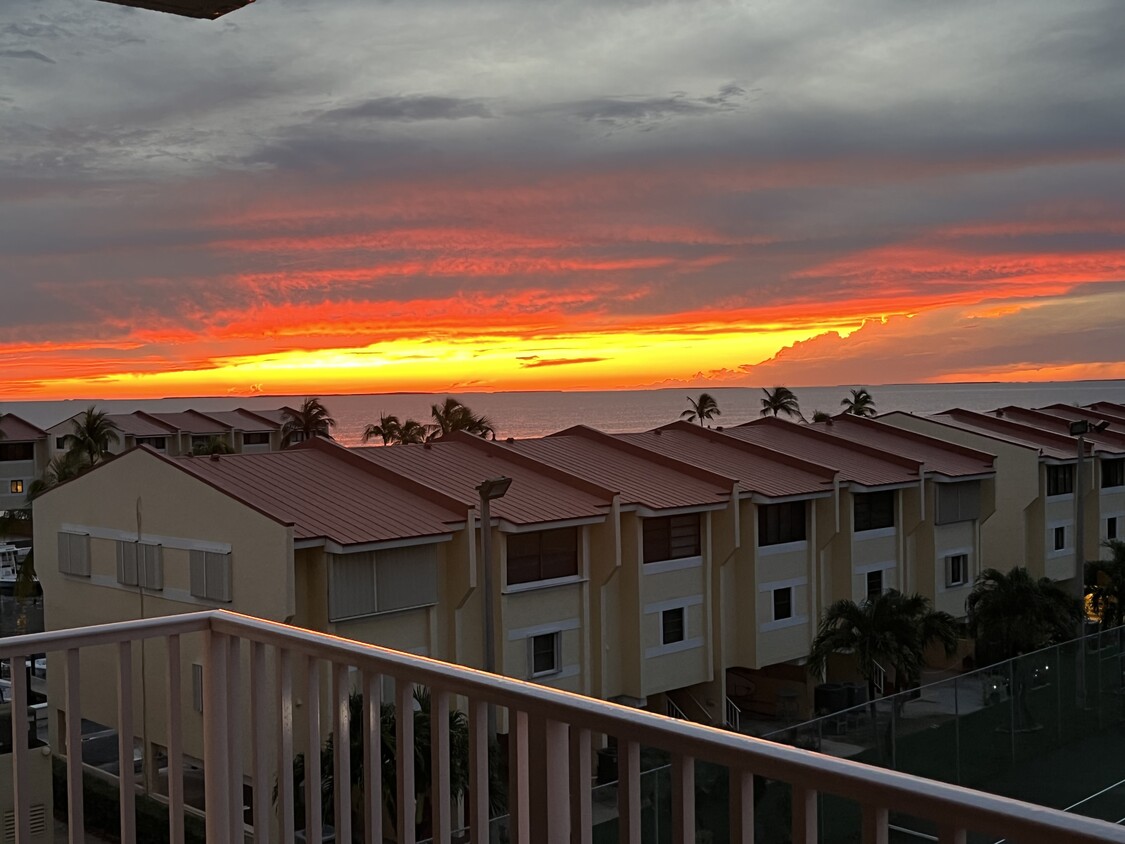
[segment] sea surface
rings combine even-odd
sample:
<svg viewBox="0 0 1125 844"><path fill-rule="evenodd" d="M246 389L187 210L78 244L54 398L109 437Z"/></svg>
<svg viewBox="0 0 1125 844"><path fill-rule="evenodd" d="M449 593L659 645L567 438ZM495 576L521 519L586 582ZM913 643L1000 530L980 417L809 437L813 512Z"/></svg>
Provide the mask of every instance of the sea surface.
<svg viewBox="0 0 1125 844"><path fill-rule="evenodd" d="M456 395L474 411L490 417L500 437L532 437L548 434L580 423L608 432L641 431L676 420L687 406L688 397L698 397L700 389L663 389L659 390L547 392L463 392ZM887 385L870 388L879 412L897 410L927 415L953 407L984 410L1012 404L1031 407L1054 403L1081 404L1102 400L1125 404L1125 381L907 385ZM109 412L156 411L250 409L297 405L304 396L265 396L257 395L140 400L0 402L0 412L13 413L45 428L71 417L93 403ZM359 444L364 426L375 421L384 413L428 422L431 405L443 400L445 394L395 394L321 395L321 399L338 423L334 433L340 443ZM714 425L735 425L758 417L763 393L760 388L717 388L708 388L722 410ZM811 387L794 389L804 413L810 417L815 409L836 413L850 387Z"/></svg>

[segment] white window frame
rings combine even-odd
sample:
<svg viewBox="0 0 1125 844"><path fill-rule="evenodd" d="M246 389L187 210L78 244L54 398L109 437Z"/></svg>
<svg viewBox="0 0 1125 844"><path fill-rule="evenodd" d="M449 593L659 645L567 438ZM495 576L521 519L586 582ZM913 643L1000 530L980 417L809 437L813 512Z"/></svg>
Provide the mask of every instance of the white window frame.
<svg viewBox="0 0 1125 844"><path fill-rule="evenodd" d="M945 555L945 584L946 588L960 588L968 585L970 580L969 569L970 554L966 551L955 552ZM953 573L954 560L963 559L962 571L960 580L954 580Z"/></svg>
<svg viewBox="0 0 1125 844"><path fill-rule="evenodd" d="M558 630L551 630L527 636L528 677L532 679L555 676L561 673L562 669L561 637L562 631ZM552 642L553 664L549 670L535 671L535 651L536 641L550 636Z"/></svg>

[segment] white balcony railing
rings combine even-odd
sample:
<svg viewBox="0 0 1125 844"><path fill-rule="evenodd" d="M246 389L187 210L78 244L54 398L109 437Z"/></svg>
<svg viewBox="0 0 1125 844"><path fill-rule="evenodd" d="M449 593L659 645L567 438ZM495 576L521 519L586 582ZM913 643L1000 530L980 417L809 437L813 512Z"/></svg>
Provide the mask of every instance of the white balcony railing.
<svg viewBox="0 0 1125 844"><path fill-rule="evenodd" d="M115 648L117 665L117 723L120 759L132 759L136 721L133 709L133 649L147 640L146 654L163 646L167 756L178 761L184 751L181 639L201 648L204 656L203 756L207 841L266 840L294 841L292 756L303 749L309 759L319 759L322 746L321 698L328 700L335 747L348 747L352 730L363 735L363 817L368 840L376 840L383 808L380 756L380 702L385 678L393 678L397 749L414 748L414 686L426 686L431 694L432 840L449 842L455 819L450 787L450 706L464 707L469 723L467 815L471 842L488 842L489 809L488 705L506 708L509 733L509 832L513 842L589 842L592 838L592 763L595 736L613 736L618 743L618 841L639 844L641 837L640 747L662 748L671 755L673 841L690 843L696 836L695 760L707 760L730 769L730 841L753 841L755 776L790 784L792 841L816 841L818 792L853 800L861 808L863 841L887 843L890 812L928 822L940 842L965 842L969 831L1021 842L1097 842L1125 840L1120 827L972 790L871 767L465 668L222 611L212 611L0 639L0 659L10 659L14 700L26 699L25 660L47 651L50 671L63 674L62 699L50 705L66 709L64 745L68 760L81 759L80 706L93 687L80 688L80 652L94 646ZM415 752L395 753L396 839L404 844L415 842ZM29 752L26 741L13 742L17 842L30 840ZM170 841L184 841L184 785L181 765L169 763L167 789ZM70 763L66 773L71 842L83 841L83 766ZM308 842L321 842L321 782L314 774L304 778ZM119 784L122 842L136 841L135 787L126 775ZM335 788L336 841L351 842L351 793ZM243 781L248 774L253 782L252 811L258 835L243 823ZM350 753L335 753L332 774L335 782L352 782ZM361 723L350 723L349 695L357 679L364 698ZM298 696L304 699L302 722L296 725ZM276 782L278 813L272 812L272 793ZM331 680L325 687L320 678L326 666Z"/></svg>

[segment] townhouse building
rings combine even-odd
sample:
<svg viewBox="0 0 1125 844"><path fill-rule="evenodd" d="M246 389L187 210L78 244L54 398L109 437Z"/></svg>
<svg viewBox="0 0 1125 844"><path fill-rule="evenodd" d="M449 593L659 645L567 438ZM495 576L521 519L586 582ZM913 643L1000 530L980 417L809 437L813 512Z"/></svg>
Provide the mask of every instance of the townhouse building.
<svg viewBox="0 0 1125 844"><path fill-rule="evenodd" d="M125 414L107 414L109 420L117 427L118 442L110 445L110 453L118 454L140 445L146 446L162 454L177 456L189 454L198 448L205 448L214 440L221 440L232 453L255 453L280 450L283 409L262 411L239 410L202 412L190 409L182 412L156 412L136 411ZM49 459L68 451L67 435L72 433L75 416L47 428Z"/></svg>
<svg viewBox="0 0 1125 844"><path fill-rule="evenodd" d="M35 479L43 474L50 459L47 442L48 435L45 431L15 415L6 413L0 416L0 512L27 508L27 493Z"/></svg>

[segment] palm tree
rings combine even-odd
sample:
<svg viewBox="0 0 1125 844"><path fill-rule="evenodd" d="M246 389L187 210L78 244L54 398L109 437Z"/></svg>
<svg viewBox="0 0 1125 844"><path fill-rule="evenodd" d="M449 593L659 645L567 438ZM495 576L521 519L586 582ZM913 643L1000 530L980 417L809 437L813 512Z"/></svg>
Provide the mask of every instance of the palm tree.
<svg viewBox="0 0 1125 844"><path fill-rule="evenodd" d="M43 493L57 485L70 480L80 475L90 467L86 453L78 450L71 450L59 454L50 461L43 475L35 480L28 486L27 499L29 503Z"/></svg>
<svg viewBox="0 0 1125 844"><path fill-rule="evenodd" d="M860 388L851 390L851 395L841 401L841 406L845 407L845 413L862 417L874 417L876 414L876 410L874 398L866 388Z"/></svg>
<svg viewBox="0 0 1125 844"><path fill-rule="evenodd" d="M1024 567L1014 567L1006 574L996 569L986 569L978 577L966 602L969 632L984 648L988 661L1002 661L1073 637L1081 611L1079 602L1049 578L1034 579Z"/></svg>
<svg viewBox="0 0 1125 844"><path fill-rule="evenodd" d="M88 465L92 466L110 454L111 447L119 443L118 426L109 417L105 411L99 411L92 405L72 421L72 432L64 436L64 443L69 451L75 451L86 454Z"/></svg>
<svg viewBox="0 0 1125 844"><path fill-rule="evenodd" d="M308 397L303 400L299 409L285 408L283 414L285 418L281 430L283 448L314 437L323 437L331 440L331 429L336 426L336 420L331 417L319 398Z"/></svg>
<svg viewBox="0 0 1125 844"><path fill-rule="evenodd" d="M365 428L361 439L365 444L377 437L382 439L383 445L387 445L400 441L402 426L397 416L393 415L381 414L378 423L368 424Z"/></svg>
<svg viewBox="0 0 1125 844"><path fill-rule="evenodd" d="M697 422L703 427L705 421L711 421L714 417L722 415L717 402L709 393L701 393L697 399L688 397L689 407L681 413L680 419L690 422Z"/></svg>
<svg viewBox="0 0 1125 844"><path fill-rule="evenodd" d="M1112 628L1125 623L1125 542L1114 538L1103 543L1112 553L1112 559L1087 562L1086 567L1086 607L1087 617L1098 620L1104 628Z"/></svg>
<svg viewBox="0 0 1125 844"><path fill-rule="evenodd" d="M785 386L779 386L771 390L763 388L765 397L761 399L761 407L760 416L766 416L771 414L776 417L782 414L805 421L804 417L800 410L798 400L795 394Z"/></svg>
<svg viewBox="0 0 1125 844"><path fill-rule="evenodd" d="M819 423L831 421L831 415L827 412L818 409L813 412L811 419L812 423Z"/></svg>
<svg viewBox="0 0 1125 844"><path fill-rule="evenodd" d="M495 432L492 422L485 416L475 414L456 397L447 397L442 404L435 404L430 407L434 424L426 439L436 439L457 431L462 431L479 437L495 439Z"/></svg>
<svg viewBox="0 0 1125 844"><path fill-rule="evenodd" d="M407 419L402 422L398 436L398 443L403 444L411 444L424 443L429 433L428 427L422 423L412 419Z"/></svg>
<svg viewBox="0 0 1125 844"><path fill-rule="evenodd" d="M811 674L822 676L830 654L849 651L855 655L858 670L868 683L872 694L876 663L885 668L894 668L896 675L896 684L900 687L916 685L921 675L924 652L931 643L940 643L948 654L955 652L958 636L958 624L948 613L932 610L929 599L917 594L907 596L893 589L859 603L849 600L836 601L826 610L812 644L807 664Z"/></svg>

